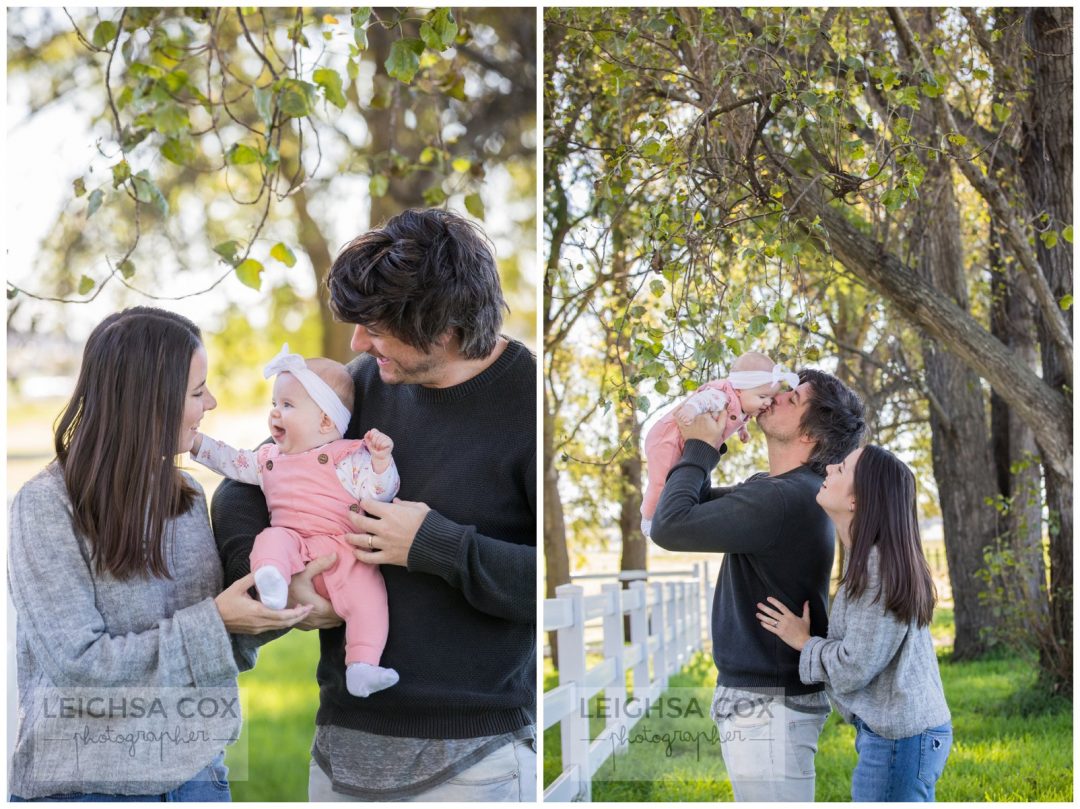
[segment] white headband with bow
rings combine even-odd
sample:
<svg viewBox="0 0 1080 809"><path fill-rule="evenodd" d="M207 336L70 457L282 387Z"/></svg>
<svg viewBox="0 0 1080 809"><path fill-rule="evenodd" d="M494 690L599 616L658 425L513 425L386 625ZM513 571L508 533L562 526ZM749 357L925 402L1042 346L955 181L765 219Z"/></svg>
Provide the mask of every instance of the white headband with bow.
<svg viewBox="0 0 1080 809"><path fill-rule="evenodd" d="M331 387L314 372L307 367L304 358L298 354L290 353L286 342L279 353L264 367L264 377L268 378L284 372L291 373L304 388L321 410L331 418L341 435L347 431L351 414Z"/></svg>
<svg viewBox="0 0 1080 809"><path fill-rule="evenodd" d="M787 384L792 390L799 385L799 378L796 373L787 371L783 366L776 364L771 371L733 371L729 373L728 380L734 388L742 390L767 385L779 386L782 382Z"/></svg>

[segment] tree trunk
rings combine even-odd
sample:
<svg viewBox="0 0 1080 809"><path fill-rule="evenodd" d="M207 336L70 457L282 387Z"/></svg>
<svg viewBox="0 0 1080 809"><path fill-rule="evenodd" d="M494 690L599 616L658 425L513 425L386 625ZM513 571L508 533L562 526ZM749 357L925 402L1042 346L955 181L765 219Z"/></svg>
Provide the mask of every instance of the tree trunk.
<svg viewBox="0 0 1080 809"><path fill-rule="evenodd" d="M1046 574L1043 549L1041 471L1034 435L995 391L991 396L991 427L993 459L998 489L1008 505L1002 520L1001 547L1015 555L1015 569L1005 572L1009 580L1000 582L1007 593L1019 596L1027 606L1023 622L1025 630L1033 631L1045 623L1049 611L1046 588ZM1030 366L1035 367L1038 361L1034 319L1025 277L1005 265L994 221L990 224L991 308L991 331L1007 346Z"/></svg>
<svg viewBox="0 0 1080 809"><path fill-rule="evenodd" d="M317 283L317 297L322 328L322 356L342 362L347 362L354 356L349 345L354 325L336 321L330 309L326 279L333 260L326 239L319 226L308 210L308 197L305 189L301 188L291 197L297 220L297 233L300 244L311 260Z"/></svg>
<svg viewBox="0 0 1080 809"><path fill-rule="evenodd" d="M1025 15L1025 33L1034 67L1031 74L1030 107L1025 118L1020 169L1034 216L1049 215L1048 225L1056 231L1073 222L1072 185L1072 114L1072 10L1068 8L1029 9ZM1043 671L1060 692L1072 695L1072 472L1048 462L1045 471L1047 502L1050 514L1051 610L1054 639L1061 645L1056 653L1045 649L1041 659ZM1062 241L1049 249L1041 238L1037 243L1037 255L1056 299L1072 292L1073 264L1071 247ZM1042 317L1038 321L1043 377L1048 385L1059 391L1065 387L1068 373L1061 353L1052 338ZM1069 416L1052 422L1053 429L1071 446L1071 400Z"/></svg>
<svg viewBox="0 0 1080 809"><path fill-rule="evenodd" d="M621 547L620 571L645 570L647 563L647 546L645 538L640 529L642 493L641 424L634 402L621 402L617 408L617 424L620 441L626 441L618 465L619 479L614 486L619 498L619 523ZM612 264L613 290L612 309L617 311L630 307L632 293L628 284L624 234L617 218L612 224ZM621 373L624 381L634 376L635 369L629 358L628 344L631 327L626 321L619 332L608 332L608 350L614 364L622 369Z"/></svg>
<svg viewBox="0 0 1080 809"><path fill-rule="evenodd" d="M543 522L546 598L554 598L556 587L570 582L569 562L563 509L558 484L558 473L554 457L554 440L555 418L549 396L545 390L545 402L543 422L543 457L544 461L543 488L544 505L543 510ZM554 632L548 634L553 665L558 666L556 636Z"/></svg>
<svg viewBox="0 0 1080 809"><path fill-rule="evenodd" d="M933 468L938 489L954 605L955 627L954 657L965 660L981 655L987 647L987 631L995 628L991 612L981 607L978 597L983 585L976 573L984 567L984 548L993 545L998 532L995 510L985 503L996 491L990 451L985 402L979 377L944 345L927 336L922 348L927 389L942 406L930 408ZM969 306L962 249L960 219L949 166L944 160L928 161L911 231L917 240L911 248L918 275L967 313ZM932 29L931 10L913 13L913 25L926 31ZM925 137L934 125L921 116L915 116L913 130Z"/></svg>
<svg viewBox="0 0 1080 809"><path fill-rule="evenodd" d="M808 226L800 225L825 255L832 255L850 271L893 304L908 321L945 345L998 390L1013 409L1034 430L1044 460L1070 482L1072 474L1072 454L1071 435L1062 431L1060 424L1071 424L1072 405L1059 390L1053 389L1028 368L971 316L910 270L880 242L861 231L827 201L818 187L793 181L784 201L793 204L794 211L808 222L819 216L827 237Z"/></svg>

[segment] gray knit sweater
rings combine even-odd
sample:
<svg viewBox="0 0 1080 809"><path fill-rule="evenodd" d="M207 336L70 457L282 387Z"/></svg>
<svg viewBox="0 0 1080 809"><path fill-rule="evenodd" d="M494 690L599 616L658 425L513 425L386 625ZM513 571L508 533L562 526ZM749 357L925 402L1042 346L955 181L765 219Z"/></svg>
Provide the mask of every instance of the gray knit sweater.
<svg viewBox="0 0 1080 809"><path fill-rule="evenodd" d="M130 795L166 793L195 775L240 734L237 674L255 663L254 645L248 638L235 643L225 629L213 599L221 591L223 575L201 488L189 478L200 494L189 512L168 523L166 556L172 578L138 577L125 581L93 571L87 544L74 533L70 505L59 467L55 462L20 489L10 509L9 586L17 614L16 633L19 725L9 773L9 791L25 799L83 791Z"/></svg>
<svg viewBox="0 0 1080 809"><path fill-rule="evenodd" d="M844 586L840 587L829 615L828 638L811 637L801 652L799 670L803 683L824 683L829 697L848 724L857 716L877 734L890 739L910 737L950 720L929 628L901 622L880 602L872 603L880 591L880 561L877 547L871 550L868 562L868 587L858 599L850 599Z"/></svg>

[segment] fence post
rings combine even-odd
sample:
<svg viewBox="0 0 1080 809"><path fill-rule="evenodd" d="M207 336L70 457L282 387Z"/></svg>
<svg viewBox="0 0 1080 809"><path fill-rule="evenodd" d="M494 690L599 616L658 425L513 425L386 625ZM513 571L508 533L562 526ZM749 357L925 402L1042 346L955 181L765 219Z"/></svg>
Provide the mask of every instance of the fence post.
<svg viewBox="0 0 1080 809"><path fill-rule="evenodd" d="M653 661L653 679L650 683L650 687L655 686L657 695L667 686L668 674L666 635L666 606L664 602L664 587L662 583L653 583L651 587L654 599L651 612L650 635L657 639L655 655Z"/></svg>
<svg viewBox="0 0 1080 809"><path fill-rule="evenodd" d="M649 659L648 596L647 587L644 581L635 581L630 583L630 591L640 594L640 606L629 613L630 633L630 640L633 645L640 645L642 652L639 661L633 669L633 688L635 699L641 699L648 693L650 681L649 672Z"/></svg>
<svg viewBox="0 0 1080 809"><path fill-rule="evenodd" d="M589 752L590 742L588 701L585 696L586 657L584 607L584 589L578 585L569 584L556 587L556 597L572 602L573 626L557 630L557 641L560 684L574 684L576 709L560 723L563 770L570 770L575 765L578 769L579 777L576 781L578 800L591 801L591 773L589 769Z"/></svg>
<svg viewBox="0 0 1080 809"><path fill-rule="evenodd" d="M605 717L605 729L618 722L619 718L625 715L626 697L626 675L624 665L625 649L622 604L622 587L620 583L603 584L601 589L608 602L603 619L603 653L605 658L614 660L614 681L604 690L609 706L616 712L609 718Z"/></svg>

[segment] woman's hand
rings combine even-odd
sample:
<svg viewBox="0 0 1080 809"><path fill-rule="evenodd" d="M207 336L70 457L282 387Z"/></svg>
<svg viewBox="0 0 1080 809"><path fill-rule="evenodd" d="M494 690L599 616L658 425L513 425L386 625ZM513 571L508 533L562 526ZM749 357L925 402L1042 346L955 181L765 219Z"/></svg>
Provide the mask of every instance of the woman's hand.
<svg viewBox="0 0 1080 809"><path fill-rule="evenodd" d="M278 610L270 609L249 595L248 591L254 584L254 574L250 573L235 582L215 598L215 603L228 632L235 634L255 635L268 631L292 627L311 613L312 605L303 605L290 609Z"/></svg>
<svg viewBox="0 0 1080 809"><path fill-rule="evenodd" d="M777 636L787 645L800 652L810 637L810 614L808 601L804 603L802 617L796 615L790 611L776 598L770 596L766 600L773 606L767 606L761 603L757 604L758 612L756 616L764 629Z"/></svg>

